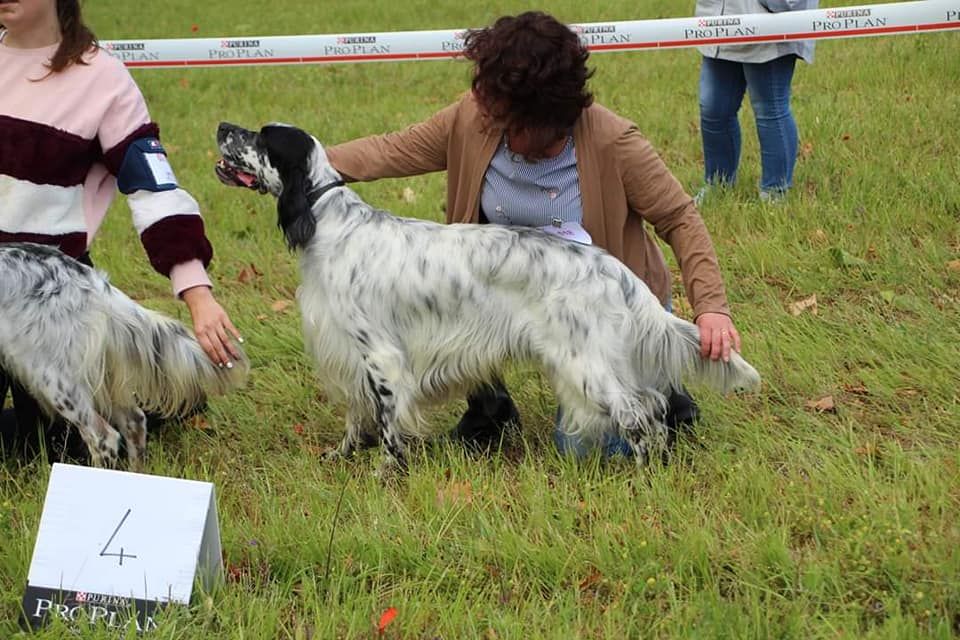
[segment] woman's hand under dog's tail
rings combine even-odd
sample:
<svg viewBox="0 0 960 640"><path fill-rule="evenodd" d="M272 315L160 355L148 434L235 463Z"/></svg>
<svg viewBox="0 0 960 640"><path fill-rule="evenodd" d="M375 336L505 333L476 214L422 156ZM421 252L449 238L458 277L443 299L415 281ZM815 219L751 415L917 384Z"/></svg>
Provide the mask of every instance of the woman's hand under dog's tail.
<svg viewBox="0 0 960 640"><path fill-rule="evenodd" d="M696 325L674 316L670 316L673 328L681 338L685 373L696 381L700 381L722 394L739 393L759 390L761 383L761 377L754 367L748 362L734 349L729 349L729 359L703 357L700 335L700 331Z"/></svg>

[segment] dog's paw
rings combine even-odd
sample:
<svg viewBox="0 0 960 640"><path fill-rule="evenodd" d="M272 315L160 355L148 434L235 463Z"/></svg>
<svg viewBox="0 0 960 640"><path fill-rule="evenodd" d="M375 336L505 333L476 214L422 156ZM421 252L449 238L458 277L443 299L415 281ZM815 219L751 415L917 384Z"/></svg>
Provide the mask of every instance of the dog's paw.
<svg viewBox="0 0 960 640"><path fill-rule="evenodd" d="M335 447L326 451L321 454L321 459L323 463L338 463L343 461L347 458L341 451L339 447Z"/></svg>
<svg viewBox="0 0 960 640"><path fill-rule="evenodd" d="M110 428L105 437L99 438L96 444L90 452L91 462L95 467L113 469L117 467L119 453L120 439L119 433Z"/></svg>
<svg viewBox="0 0 960 640"><path fill-rule="evenodd" d="M391 455L385 454L377 470L374 471L374 475L380 482L384 486L395 484L404 478L407 474L407 465L400 461Z"/></svg>

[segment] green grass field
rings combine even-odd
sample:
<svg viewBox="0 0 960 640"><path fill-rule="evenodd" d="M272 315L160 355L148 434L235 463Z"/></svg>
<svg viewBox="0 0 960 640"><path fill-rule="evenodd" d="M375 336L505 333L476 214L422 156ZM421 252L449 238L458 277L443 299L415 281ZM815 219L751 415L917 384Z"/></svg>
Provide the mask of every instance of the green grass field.
<svg viewBox="0 0 960 640"><path fill-rule="evenodd" d="M755 194L760 164L750 108L743 113L744 145L740 185L707 200L702 213L715 241L745 354L766 379L761 395L727 400L695 388L705 419L668 467L638 471L631 463L561 460L550 442L555 401L541 374L520 364L506 375L525 421L522 437L494 458L473 458L446 444L415 455L407 481L383 488L372 475L380 459L372 452L342 464L321 464L320 453L339 439L343 410L320 397L302 348L297 310L277 303L294 299L297 259L283 248L272 199L221 186L214 175L216 125L223 119L254 127L277 120L298 124L328 143L403 127L453 101L468 85L469 65L450 61L295 67L135 71L181 182L200 200L216 255L211 271L220 299L243 334L254 369L245 391L213 401L203 421L190 421L150 437L147 472L215 482L217 488L226 584L169 617L154 637L171 639L254 638L948 638L960 633L960 405L957 392L960 330L960 33L821 41L814 66L799 65L793 89L802 147L793 195L780 206L761 205ZM486 4L371 0L206 3L182 0L154 3L110 1L85 3L89 21L102 39L327 33L479 26L529 6L499 0ZM636 121L688 189L698 189L702 168L697 102L698 53L689 50L595 55L593 89L599 101ZM0 463L0 639L14 636L49 471L47 462ZM119 197L92 254L114 283L144 304L189 320L185 306L171 299L168 282L151 271ZM402 215L441 220L443 175L358 185L364 199ZM566 22L689 16L694 3L562 0L546 7ZM465 405L461 400L435 409L429 419L439 434L452 426ZM376 622L390 606L399 614L381 635ZM815 294L818 307L793 314L790 306ZM115 637L95 628L72 637ZM813 405L829 395L834 409L822 412ZM34 637L69 637L60 626ZM689 314L677 281L675 307ZM342 488L345 494L338 521L333 517Z"/></svg>

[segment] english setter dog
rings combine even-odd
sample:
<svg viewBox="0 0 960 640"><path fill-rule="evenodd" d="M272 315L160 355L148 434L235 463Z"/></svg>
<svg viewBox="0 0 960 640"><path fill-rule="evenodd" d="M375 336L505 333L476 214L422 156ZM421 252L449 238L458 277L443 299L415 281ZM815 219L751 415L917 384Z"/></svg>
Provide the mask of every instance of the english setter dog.
<svg viewBox="0 0 960 640"><path fill-rule="evenodd" d="M142 408L170 416L201 403L209 395L219 395L242 385L249 367L244 357L228 370L211 362L193 336L181 323L139 305L109 283L104 275L49 246L27 243L0 244L0 367L35 397L49 416L60 416L77 428L96 466L116 466L121 433L131 469L139 469L146 445L146 420Z"/></svg>
<svg viewBox="0 0 960 640"><path fill-rule="evenodd" d="M655 296L628 268L601 248L571 242L531 229L491 225L443 224L397 217L364 203L329 163L320 142L295 126L271 124L256 132L222 122L216 136L222 157L215 170L222 183L267 191L278 198L278 223L290 248L300 251L301 286L297 290L306 349L315 359L321 384L330 397L346 401L346 433L336 453L347 455L374 429L385 449L385 464L405 466L405 438L423 436L419 410L426 402L442 400L490 381L508 359L538 362L552 383L563 410L561 429L592 439L605 432L617 432L629 442L639 462L665 452L667 430L662 421L666 392L679 386L685 373L723 392L758 388L761 379L755 369L734 351L728 363L701 358L698 327L665 311Z"/></svg>

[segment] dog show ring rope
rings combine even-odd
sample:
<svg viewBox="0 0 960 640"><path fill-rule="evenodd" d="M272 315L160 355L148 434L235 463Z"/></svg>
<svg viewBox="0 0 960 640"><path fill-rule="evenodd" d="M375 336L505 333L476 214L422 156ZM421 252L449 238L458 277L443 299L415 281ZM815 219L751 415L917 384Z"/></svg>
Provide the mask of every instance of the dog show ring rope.
<svg viewBox="0 0 960 640"><path fill-rule="evenodd" d="M915 1L776 13L574 24L570 25L591 52L627 51L686 48L707 45L760 43L781 41L847 38L960 30L960 0L919 0ZM130 67L151 68L206 67L248 65L328 64L335 63L448 59L458 57L463 48L466 29L320 35L223 37L217 38L114 40L100 42L102 47Z"/></svg>

